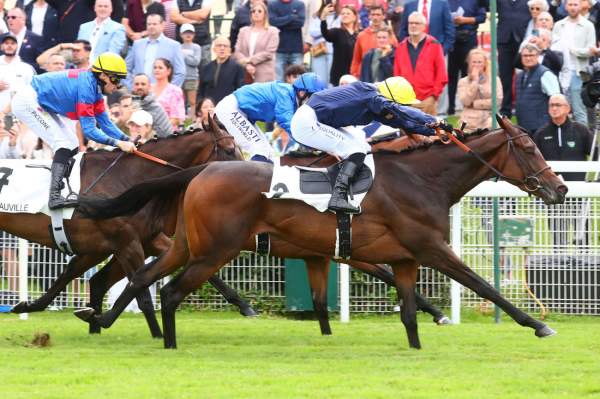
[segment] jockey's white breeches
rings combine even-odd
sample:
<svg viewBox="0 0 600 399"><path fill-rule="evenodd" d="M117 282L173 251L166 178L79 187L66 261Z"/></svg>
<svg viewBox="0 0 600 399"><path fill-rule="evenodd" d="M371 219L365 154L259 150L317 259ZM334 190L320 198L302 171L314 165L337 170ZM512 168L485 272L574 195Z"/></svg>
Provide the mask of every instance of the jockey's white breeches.
<svg viewBox="0 0 600 399"><path fill-rule="evenodd" d="M365 140L364 132L350 128L333 128L318 121L315 111L305 103L297 110L292 119L291 124L291 134L294 140L302 144L337 156L343 159L354 153L366 153L370 151L370 146Z"/></svg>
<svg viewBox="0 0 600 399"><path fill-rule="evenodd" d="M215 113L219 120L230 134L234 136L235 140L244 152L248 153L252 157L255 155L261 155L272 161L274 155L274 151L263 132L255 125L250 122L244 112L240 110L237 98L232 94L223 98L215 107Z"/></svg>
<svg viewBox="0 0 600 399"><path fill-rule="evenodd" d="M79 143L76 135L69 126L70 121L65 117L52 113L45 112L38 102L37 94L31 86L25 86L18 91L12 99L11 105L12 111L16 118L25 124L55 152L60 148L64 148L72 150L78 147Z"/></svg>

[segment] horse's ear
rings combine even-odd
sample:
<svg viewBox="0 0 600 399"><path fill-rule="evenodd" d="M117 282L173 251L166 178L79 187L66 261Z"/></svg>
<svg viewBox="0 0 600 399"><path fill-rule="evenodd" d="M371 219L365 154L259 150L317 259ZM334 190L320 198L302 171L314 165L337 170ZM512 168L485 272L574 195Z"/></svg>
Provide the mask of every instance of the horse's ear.
<svg viewBox="0 0 600 399"><path fill-rule="evenodd" d="M220 129L213 116L209 114L208 117L208 122L210 129L213 133L217 133L220 132Z"/></svg>
<svg viewBox="0 0 600 399"><path fill-rule="evenodd" d="M496 119L499 125L502 129L509 130L513 127L512 122L511 124L510 119L497 113L496 115Z"/></svg>

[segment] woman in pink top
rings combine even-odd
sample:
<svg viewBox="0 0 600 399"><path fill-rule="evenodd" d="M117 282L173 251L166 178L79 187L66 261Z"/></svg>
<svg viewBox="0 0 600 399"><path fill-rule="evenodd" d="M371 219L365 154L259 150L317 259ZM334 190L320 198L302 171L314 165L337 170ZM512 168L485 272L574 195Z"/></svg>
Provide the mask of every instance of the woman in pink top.
<svg viewBox="0 0 600 399"><path fill-rule="evenodd" d="M177 130L178 126L184 122L186 114L185 110L183 90L179 87L170 83L173 72L172 64L167 59L159 58L154 62L153 68L153 72L156 82L152 87L152 91L159 104L163 107L169 118L175 130Z"/></svg>

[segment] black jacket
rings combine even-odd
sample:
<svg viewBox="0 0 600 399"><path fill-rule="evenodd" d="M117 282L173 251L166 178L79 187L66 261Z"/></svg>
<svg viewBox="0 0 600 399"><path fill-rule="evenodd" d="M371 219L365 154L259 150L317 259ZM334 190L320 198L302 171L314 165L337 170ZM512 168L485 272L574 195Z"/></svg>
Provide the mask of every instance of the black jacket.
<svg viewBox="0 0 600 399"><path fill-rule="evenodd" d="M585 161L591 150L593 136L589 129L583 124L573 121L567 118L566 122L560 126L561 133L559 138L558 130L558 126L551 121L536 132L534 136L534 140L546 160L567 161ZM562 173L564 180L577 180L581 181L585 179L585 173L581 172L573 173Z"/></svg>
<svg viewBox="0 0 600 399"><path fill-rule="evenodd" d="M36 61L37 57L43 52L47 49L47 47L50 43L46 42L46 40L40 36L28 30L26 30L25 36L22 44L18 54L22 61L27 63L31 65L35 68L38 73L45 72L40 69ZM0 41L5 37L8 33L0 35ZM0 54L4 54L1 51Z"/></svg>
<svg viewBox="0 0 600 399"><path fill-rule="evenodd" d="M525 33L528 23L531 18L528 5L528 0L498 0L497 3L498 26L497 33L497 44L505 44L510 42L512 38L516 43L520 43L524 38Z"/></svg>
<svg viewBox="0 0 600 399"><path fill-rule="evenodd" d="M199 98L210 97L217 103L243 85L245 71L243 67L230 57L228 60L221 64L217 81L215 81L215 75L218 65L216 61L213 61L203 67L200 76Z"/></svg>
<svg viewBox="0 0 600 399"><path fill-rule="evenodd" d="M95 19L94 6L95 0L46 0L48 4L57 11L59 22L59 27L57 43L72 43L77 37L80 25ZM110 18L121 24L124 14L124 7L123 0L112 0L113 11Z"/></svg>
<svg viewBox="0 0 600 399"><path fill-rule="evenodd" d="M251 24L250 17L250 1L247 1L246 3L238 7L235 12L235 15L232 21L230 31L230 39L232 51L236 48L235 47L240 29Z"/></svg>
<svg viewBox="0 0 600 399"><path fill-rule="evenodd" d="M49 41L47 48L51 47L57 44L57 38L59 27L58 13L57 13L56 9L49 5L48 6L44 19L42 35L45 39ZM29 31L32 27L31 20L34 4L34 0L25 7L26 17L26 26Z"/></svg>

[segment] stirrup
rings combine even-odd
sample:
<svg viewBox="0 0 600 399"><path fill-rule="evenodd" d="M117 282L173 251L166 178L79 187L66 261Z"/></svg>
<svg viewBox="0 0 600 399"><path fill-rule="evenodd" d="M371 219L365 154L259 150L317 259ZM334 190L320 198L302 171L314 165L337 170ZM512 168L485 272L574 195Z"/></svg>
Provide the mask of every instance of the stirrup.
<svg viewBox="0 0 600 399"><path fill-rule="evenodd" d="M48 206L50 210L54 210L71 207L75 207L79 205L79 201L76 199L72 199L60 197L61 198L57 198L50 200L49 199Z"/></svg>

